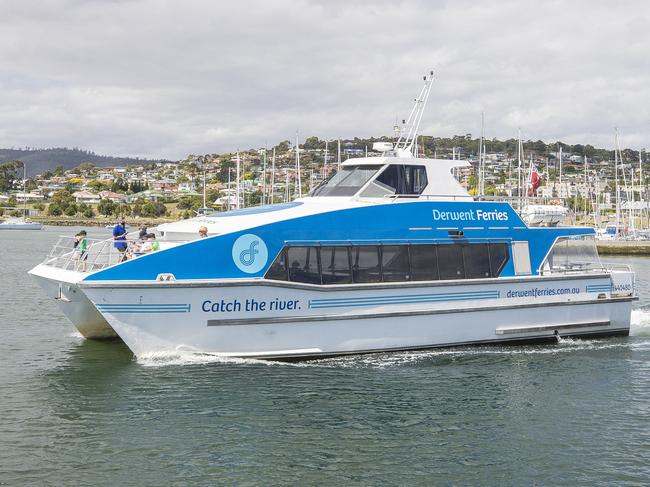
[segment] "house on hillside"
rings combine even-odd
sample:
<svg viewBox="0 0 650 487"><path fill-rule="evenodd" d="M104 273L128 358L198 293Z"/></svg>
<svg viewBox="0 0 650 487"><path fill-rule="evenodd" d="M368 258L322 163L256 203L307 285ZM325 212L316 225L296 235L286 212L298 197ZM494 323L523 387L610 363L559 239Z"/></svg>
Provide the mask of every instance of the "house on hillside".
<svg viewBox="0 0 650 487"><path fill-rule="evenodd" d="M80 191L75 191L72 195L77 203L96 204L100 202L101 197L97 194L89 191L82 190Z"/></svg>
<svg viewBox="0 0 650 487"><path fill-rule="evenodd" d="M107 199L115 203L123 203L127 201L127 197L125 194L117 193L109 191L103 191L99 193L100 198L102 199Z"/></svg>

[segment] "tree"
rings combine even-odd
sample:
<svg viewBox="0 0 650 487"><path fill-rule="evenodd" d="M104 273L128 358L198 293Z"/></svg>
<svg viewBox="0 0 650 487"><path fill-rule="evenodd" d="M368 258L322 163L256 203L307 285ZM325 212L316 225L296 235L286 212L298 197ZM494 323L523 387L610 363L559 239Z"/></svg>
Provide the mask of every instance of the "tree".
<svg viewBox="0 0 650 487"><path fill-rule="evenodd" d="M96 191L102 191L107 189L108 187L106 184L98 180L92 180L86 184L87 187L95 190Z"/></svg>
<svg viewBox="0 0 650 487"><path fill-rule="evenodd" d="M73 197L69 190L65 189L58 190L52 195L51 202L55 204L60 208L62 212L71 204L75 202Z"/></svg>
<svg viewBox="0 0 650 487"><path fill-rule="evenodd" d="M62 165L58 165L55 167L54 174L54 175L60 177L64 175L65 171L64 166Z"/></svg>
<svg viewBox="0 0 650 487"><path fill-rule="evenodd" d="M96 215L95 214L92 208L89 207L82 212L84 213L82 213L85 218L92 218Z"/></svg>
<svg viewBox="0 0 650 487"><path fill-rule="evenodd" d="M58 204L54 203L49 203L47 212L48 216L61 216L63 212L61 208Z"/></svg>
<svg viewBox="0 0 650 487"><path fill-rule="evenodd" d="M101 214L108 217L114 214L116 205L111 200L107 199L101 199L97 207L97 211Z"/></svg>
<svg viewBox="0 0 650 487"><path fill-rule="evenodd" d="M110 190L113 192L125 192L128 190L128 186L121 177L120 177L115 180L111 186Z"/></svg>
<svg viewBox="0 0 650 487"><path fill-rule="evenodd" d="M5 192L14 188L18 183L22 175L23 162L15 160L0 164L0 192Z"/></svg>
<svg viewBox="0 0 650 487"><path fill-rule="evenodd" d="M34 209L41 211L44 211L45 209L45 204L40 202L33 205Z"/></svg>
<svg viewBox="0 0 650 487"><path fill-rule="evenodd" d="M95 164L94 164L90 162L84 162L78 165L74 170L75 173L80 174L91 173L95 171Z"/></svg>
<svg viewBox="0 0 650 487"><path fill-rule="evenodd" d="M73 203L69 205L64 212L66 216L74 217L77 213L77 205Z"/></svg>

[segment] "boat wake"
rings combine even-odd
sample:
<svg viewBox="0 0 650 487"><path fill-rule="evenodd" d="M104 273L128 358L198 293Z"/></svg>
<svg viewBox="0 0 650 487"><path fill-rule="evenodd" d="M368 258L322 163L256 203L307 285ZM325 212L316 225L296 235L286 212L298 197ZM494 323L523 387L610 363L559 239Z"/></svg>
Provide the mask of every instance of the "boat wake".
<svg viewBox="0 0 650 487"><path fill-rule="evenodd" d="M267 361L255 359L231 357L215 354L192 351L180 351L166 352L157 351L139 354L136 358L137 363L144 366L149 367L181 366L192 365L218 364L245 365L268 365L272 363Z"/></svg>
<svg viewBox="0 0 650 487"><path fill-rule="evenodd" d="M631 316L631 323L630 334L633 336L650 336L650 309L633 309Z"/></svg>

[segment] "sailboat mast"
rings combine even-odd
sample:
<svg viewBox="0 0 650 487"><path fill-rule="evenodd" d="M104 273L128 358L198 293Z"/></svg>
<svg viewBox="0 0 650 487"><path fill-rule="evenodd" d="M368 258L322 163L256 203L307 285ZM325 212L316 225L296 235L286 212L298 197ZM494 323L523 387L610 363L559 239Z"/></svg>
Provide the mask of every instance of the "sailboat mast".
<svg viewBox="0 0 650 487"><path fill-rule="evenodd" d="M236 156L236 208L239 209L240 207L240 158L239 151L237 151Z"/></svg>
<svg viewBox="0 0 650 487"><path fill-rule="evenodd" d="M296 185L297 187L295 192L299 198L302 197L301 178L300 162L299 149L298 134L298 130L296 130L296 143L295 147L296 153Z"/></svg>
<svg viewBox="0 0 650 487"><path fill-rule="evenodd" d="M262 205L266 205L266 194L267 188L266 190L267 172L267 150L265 147L263 150L263 167L262 174L263 172L262 183L262 200L261 198Z"/></svg>
<svg viewBox="0 0 650 487"><path fill-rule="evenodd" d="M478 194L480 200L483 195L483 149L484 127L484 111L481 114L481 132L479 140L478 158Z"/></svg>
<svg viewBox="0 0 650 487"><path fill-rule="evenodd" d="M270 186L270 203L273 204L274 202L274 192L275 178L275 174L276 166L275 168L276 156L276 151L275 147L273 148L272 161L271 177Z"/></svg>

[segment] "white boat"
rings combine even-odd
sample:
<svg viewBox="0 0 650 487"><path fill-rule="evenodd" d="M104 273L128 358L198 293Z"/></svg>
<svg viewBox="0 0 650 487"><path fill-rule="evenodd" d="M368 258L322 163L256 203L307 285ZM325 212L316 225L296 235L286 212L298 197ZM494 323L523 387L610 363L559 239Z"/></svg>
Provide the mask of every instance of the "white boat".
<svg viewBox="0 0 650 487"><path fill-rule="evenodd" d="M629 334L635 275L627 266L606 266L597 257L593 228L529 227L507 202L476 202L455 179L451 170L470 165L465 161L415 158L417 126L431 86L428 78L406 130L407 134L379 157L353 158L341 164L341 170L307 196L289 203L235 210L158 227L165 239L161 250L120 262L110 241L93 243L94 255L88 259L85 271L61 269L72 261L69 254L55 256L29 273L48 283L79 310L100 315L136 355L183 350L241 357L299 359L367 352L416 349L467 344L554 340L561 336L608 336ZM209 238L191 240L202 225L208 227Z"/></svg>
<svg viewBox="0 0 650 487"><path fill-rule="evenodd" d="M0 223L0 230L41 230L44 228L43 224L26 219L22 218L10 218Z"/></svg>
<svg viewBox="0 0 650 487"><path fill-rule="evenodd" d="M23 162L23 196L25 200L25 205L23 210L24 216L20 218L9 218L0 223L0 230L41 230L44 228L43 224L29 220L27 217L27 211L26 202L27 198L26 185L26 166Z"/></svg>

